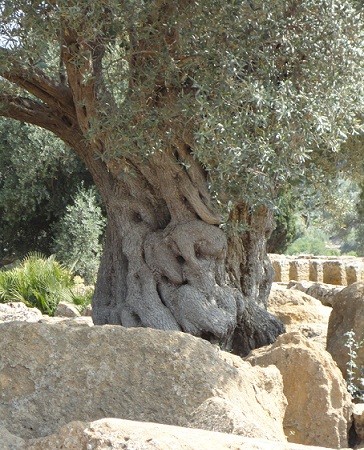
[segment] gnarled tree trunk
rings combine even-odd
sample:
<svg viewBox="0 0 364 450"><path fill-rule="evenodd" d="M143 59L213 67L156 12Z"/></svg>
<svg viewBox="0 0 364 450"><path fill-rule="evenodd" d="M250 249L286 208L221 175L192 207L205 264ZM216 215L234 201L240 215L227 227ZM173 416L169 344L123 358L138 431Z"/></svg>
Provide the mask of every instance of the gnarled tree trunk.
<svg viewBox="0 0 364 450"><path fill-rule="evenodd" d="M230 222L234 225L241 225L245 231L232 233L228 240L228 248L226 264L228 276L231 283L242 291L246 304L242 318L238 323L234 333L231 349L235 354L246 355L251 350L274 342L277 336L284 331L283 325L272 315L266 311L268 299L274 274L272 265L267 254L267 241L274 227L273 213L265 205L253 209L244 203L238 203L230 214Z"/></svg>
<svg viewBox="0 0 364 450"><path fill-rule="evenodd" d="M239 236L233 236L228 240L219 226L221 220L211 209L205 174L198 162L193 159L186 144L181 144L173 149L153 156L147 164L140 162L134 166L130 174L118 175L118 167L114 166L114 181L109 189L103 190L108 212L108 223L104 253L100 267L93 304L93 317L95 324L119 324L129 327L139 326L156 328L164 330L181 330L206 339L238 354L245 355L253 348L273 342L276 336L283 331L282 325L265 311L271 280L271 271L265 251L266 238L271 226L271 216L265 208L258 214L249 214L232 220L249 221L250 230Z"/></svg>

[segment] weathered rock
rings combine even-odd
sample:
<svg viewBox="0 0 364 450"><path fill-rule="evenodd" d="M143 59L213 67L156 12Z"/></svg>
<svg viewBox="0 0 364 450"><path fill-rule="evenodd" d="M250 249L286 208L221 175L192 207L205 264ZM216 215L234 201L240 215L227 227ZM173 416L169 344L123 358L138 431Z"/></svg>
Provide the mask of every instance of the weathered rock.
<svg viewBox="0 0 364 450"><path fill-rule="evenodd" d="M323 447L302 446L285 442L278 442L249 438L240 436L197 429L193 429L145 422L136 422L118 419L103 419L90 423L74 422L63 427L57 434L44 438L28 442L27 450L43 450L47 449L58 450L104 450L108 449L139 450L236 450L240 449L253 450L324 450Z"/></svg>
<svg viewBox="0 0 364 450"><path fill-rule="evenodd" d="M310 275L309 280L311 280L317 282L322 283L324 278L323 268L323 264L322 261L318 260L311 259L310 262L310 271L309 269Z"/></svg>
<svg viewBox="0 0 364 450"><path fill-rule="evenodd" d="M299 259L295 260L291 260L290 263L289 276L290 280L294 280L298 281L309 280L310 274L309 264L309 260L305 259Z"/></svg>
<svg viewBox="0 0 364 450"><path fill-rule="evenodd" d="M191 416L188 425L189 427L242 435L248 437L262 436L261 426L258 422L253 423L250 417L247 417L239 404L235 400L231 401L220 397L213 397L208 399L195 409ZM265 369L268 371L272 370L271 377L257 377L255 381L255 394L259 404L266 409L267 415L271 411L272 407L268 397L276 398L281 396L281 386L280 379L277 385L273 381L277 375L276 368L272 366ZM237 368L243 371L245 370L243 361L240 357L238 361L226 356L225 361L229 361ZM277 430L282 428L283 416L279 410L277 415L271 419L276 422ZM286 402L284 402L284 409L285 411Z"/></svg>
<svg viewBox="0 0 364 450"><path fill-rule="evenodd" d="M337 286L328 284L320 283L313 283L311 287L309 287L306 293L311 296L320 300L323 305L328 306L332 308L335 295L340 292L344 288L341 286Z"/></svg>
<svg viewBox="0 0 364 450"><path fill-rule="evenodd" d="M359 403L355 405L354 404L353 415L354 425L356 436L356 442L355 449L359 449L364 448L364 403Z"/></svg>
<svg viewBox="0 0 364 450"><path fill-rule="evenodd" d="M278 257L282 255L274 255L274 258L270 257L271 261L274 272L274 276L273 281L276 282L289 282L290 280L290 269L289 260L288 260L284 257Z"/></svg>
<svg viewBox="0 0 364 450"><path fill-rule="evenodd" d="M359 449L360 448L364 448L364 403L362 403L354 405L353 412L353 418L355 430L357 437L357 444L355 448Z"/></svg>
<svg viewBox="0 0 364 450"><path fill-rule="evenodd" d="M363 273L364 275L363 266L363 260L360 261L362 262L355 261L351 262L346 265L346 270L347 284L349 285L354 283L357 282L363 281Z"/></svg>
<svg viewBox="0 0 364 450"><path fill-rule="evenodd" d="M268 310L282 321L286 326L296 323L312 323L317 322L321 323L327 321L331 312L331 308L323 306L320 301L308 295L303 292L291 289L275 289L271 291L268 302Z"/></svg>
<svg viewBox="0 0 364 450"><path fill-rule="evenodd" d="M25 450L25 441L22 439L12 434L5 428L0 425L0 449L3 450Z"/></svg>
<svg viewBox="0 0 364 450"><path fill-rule="evenodd" d="M327 349L331 354L345 377L347 372L347 364L349 360L348 348L344 345L347 341L345 334L351 331L355 332L355 340L358 343L364 340L364 282L355 283L347 287L337 294L334 299L333 309L329 321L327 337ZM357 351L357 356L356 363L358 367L358 372L360 367L364 369L364 344ZM360 378L360 372L356 373Z"/></svg>
<svg viewBox="0 0 364 450"><path fill-rule="evenodd" d="M289 284L289 282L273 282L271 286L271 290L274 289L287 289L287 288Z"/></svg>
<svg viewBox="0 0 364 450"><path fill-rule="evenodd" d="M92 319L90 316L80 316L71 318L65 317L52 317L44 315L40 321L39 322L39 323L50 324L62 324L70 326L77 326L81 325L90 326L94 326Z"/></svg>
<svg viewBox="0 0 364 450"><path fill-rule="evenodd" d="M288 283L287 288L288 289L295 289L305 293L307 293L308 288L311 287L314 282L305 280L302 281L292 280Z"/></svg>
<svg viewBox="0 0 364 450"><path fill-rule="evenodd" d="M246 359L253 364L257 364L265 367L274 363L282 373L285 395L288 401L284 422L285 433L289 441L309 445L319 445L337 448L348 447L348 432L351 421L351 399L346 389L346 384L339 370L329 354L317 344L308 340L297 332L281 335L273 345L255 350Z"/></svg>
<svg viewBox="0 0 364 450"><path fill-rule="evenodd" d="M16 322L0 325L0 417L3 425L12 433L24 438L44 436L54 432L61 426L74 420L91 421L106 417L111 417L178 425L194 424L196 416L195 411L203 404L204 414L208 415L208 399L219 397L226 401L225 405L234 405L233 415L245 418L242 426L235 422L234 427L244 433L244 426L255 437L277 440L285 440L282 423L286 404L280 372L274 368L253 367L239 358L235 358L207 342L183 333L140 328L124 328L120 326L70 326L63 324L29 324ZM205 426L211 427L206 419Z"/></svg>
<svg viewBox="0 0 364 450"><path fill-rule="evenodd" d="M323 282L327 284L340 285L347 285L346 268L346 263L341 260L328 260L323 262Z"/></svg>
<svg viewBox="0 0 364 450"><path fill-rule="evenodd" d="M9 303L0 304L0 323L15 321L34 322L38 322L42 317L42 313L36 308L31 308L27 307L24 303L20 302L11 302Z"/></svg>
<svg viewBox="0 0 364 450"><path fill-rule="evenodd" d="M276 288L271 290L268 305L268 311L280 319L285 324L287 332L298 331L308 338L313 339L325 347L326 343L327 326L331 309L322 305L320 301L298 290L292 289L284 289Z"/></svg>
<svg viewBox="0 0 364 450"><path fill-rule="evenodd" d="M315 282L309 281L302 281L300 282L292 281L286 286L290 289L294 289L299 290L321 301L324 306L332 307L333 303L334 296L343 289L343 287L334 285Z"/></svg>
<svg viewBox="0 0 364 450"><path fill-rule="evenodd" d="M92 307L93 306L89 305L83 310L82 314L83 316L92 317Z"/></svg>
<svg viewBox="0 0 364 450"><path fill-rule="evenodd" d="M57 307L54 314L55 317L66 317L70 318L82 316L76 306L70 303L61 301L57 306Z"/></svg>

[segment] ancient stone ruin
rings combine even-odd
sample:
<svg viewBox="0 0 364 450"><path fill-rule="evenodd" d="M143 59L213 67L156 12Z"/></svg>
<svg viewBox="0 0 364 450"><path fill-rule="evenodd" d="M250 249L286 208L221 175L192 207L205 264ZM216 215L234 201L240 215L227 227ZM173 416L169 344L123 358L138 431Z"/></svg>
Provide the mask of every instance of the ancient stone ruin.
<svg viewBox="0 0 364 450"><path fill-rule="evenodd" d="M299 281L310 281L335 285L346 286L359 281L364 281L364 258L350 257L333 257L308 255L290 256L274 254L269 255L275 274L273 282L288 282L292 280Z"/></svg>

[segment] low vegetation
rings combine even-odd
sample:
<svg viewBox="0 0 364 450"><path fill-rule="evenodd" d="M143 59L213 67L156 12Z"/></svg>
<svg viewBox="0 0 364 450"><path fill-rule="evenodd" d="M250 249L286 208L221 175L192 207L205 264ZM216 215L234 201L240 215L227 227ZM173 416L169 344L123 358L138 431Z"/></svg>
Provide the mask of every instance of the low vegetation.
<svg viewBox="0 0 364 450"><path fill-rule="evenodd" d="M347 364L347 384L349 393L352 395L353 399L360 402L364 402L364 367L359 367L357 361L358 356L357 351L360 347L364 345L364 341L358 342L356 339L355 332L352 330L344 335L348 338L347 339L345 345L348 349L349 360Z"/></svg>
<svg viewBox="0 0 364 450"><path fill-rule="evenodd" d="M76 304L81 309L90 303L92 294L90 290L80 291L76 286L72 272L57 261L54 256L46 257L38 253L32 253L25 257L21 263L10 269L0 271L0 303L5 303L13 301L19 301L24 303L30 307L36 307L44 314L53 316L59 302L66 301Z"/></svg>
<svg viewBox="0 0 364 450"><path fill-rule="evenodd" d="M289 255L306 254L316 255L339 256L341 251L336 247L331 244L329 240L329 236L323 231L316 228L312 228L305 231L305 233L289 245L285 253Z"/></svg>

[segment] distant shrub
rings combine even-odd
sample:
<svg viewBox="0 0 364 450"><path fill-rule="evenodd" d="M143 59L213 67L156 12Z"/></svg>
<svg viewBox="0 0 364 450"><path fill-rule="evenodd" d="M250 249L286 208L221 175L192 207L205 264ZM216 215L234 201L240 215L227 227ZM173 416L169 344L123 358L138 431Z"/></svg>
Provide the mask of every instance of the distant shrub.
<svg viewBox="0 0 364 450"><path fill-rule="evenodd" d="M102 246L100 241L103 233L106 221L102 214L101 209L97 201L96 192L94 188L88 189L81 187L74 199L74 203L66 207L66 213L60 221L55 235L54 244L54 250L58 259L68 266L72 267L73 271L85 279L86 284L92 284L95 280L99 264Z"/></svg>
<svg viewBox="0 0 364 450"><path fill-rule="evenodd" d="M289 255L301 254L324 255L331 255L335 256L340 255L340 251L335 248L330 248L328 245L328 238L326 234L318 230L308 230L305 235L299 238L289 245L285 253Z"/></svg>
<svg viewBox="0 0 364 450"><path fill-rule="evenodd" d="M349 256L358 257L358 255L356 251L348 251L350 252L345 252L344 255Z"/></svg>
<svg viewBox="0 0 364 450"><path fill-rule="evenodd" d="M42 255L37 253L33 253L28 255L18 266L9 270L0 271L0 302L4 303L12 301L19 301L24 303L28 306L37 308L44 314L53 315L60 300L72 301L72 294L70 290L74 283L71 271L66 268L56 261L54 256L46 258Z"/></svg>

